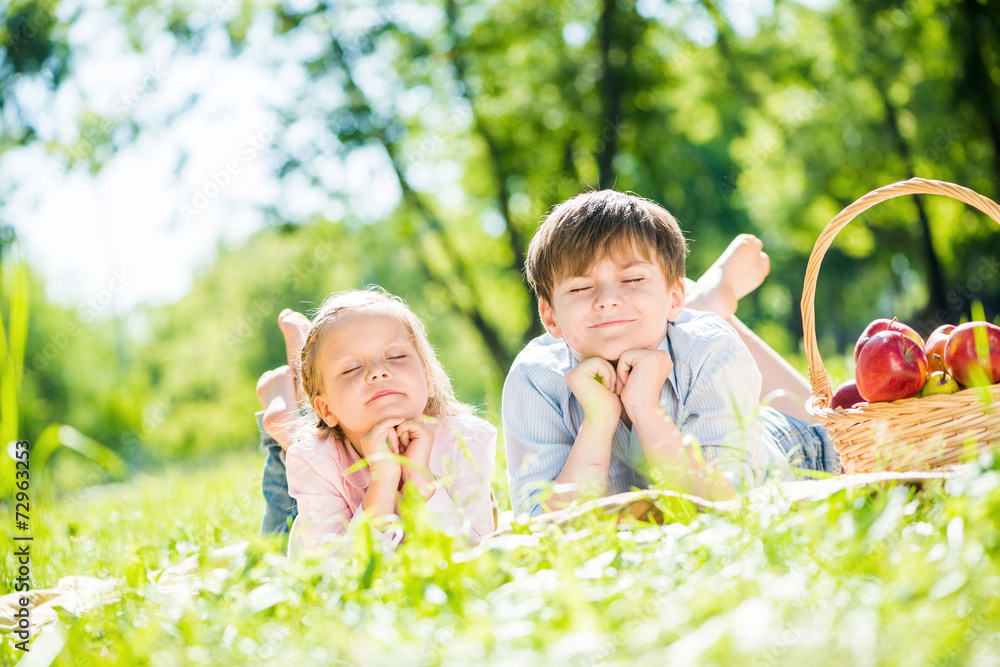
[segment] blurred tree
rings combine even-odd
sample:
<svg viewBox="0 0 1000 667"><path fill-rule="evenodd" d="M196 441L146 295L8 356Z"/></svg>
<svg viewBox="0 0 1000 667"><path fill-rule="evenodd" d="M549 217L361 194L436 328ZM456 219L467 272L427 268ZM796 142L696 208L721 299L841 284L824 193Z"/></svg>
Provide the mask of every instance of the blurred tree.
<svg viewBox="0 0 1000 667"><path fill-rule="evenodd" d="M585 0L475 2L392 0L373 2L184 5L161 1L154 13L135 3L109 3L105 11L118 12L138 50L157 32L166 33L190 56L224 33L235 55L252 44L249 35L271 32L279 66L305 75L294 105L278 110L290 136L309 140L279 142L281 195L269 209L276 227L226 251L179 303L145 312L150 332L141 349L148 379L136 381L135 396L149 396L159 416L153 438L167 453L234 444L245 435L246 413L256 407L250 388L257 373L283 358L274 318L283 307L315 302L331 290L377 283L405 297L425 320L464 396L493 403L508 365L527 340L541 332L533 299L523 280L524 251L539 221L553 205L588 188L613 187L656 199L675 214L691 237L690 275L698 276L738 232L757 233L772 257L772 275L762 288L741 304L739 314L781 351L794 355L802 332L798 302L805 262L820 231L841 208L874 188L915 175L954 181L996 198L999 179L1000 15L995 4L973 0L880 0L868 4L783 2L757 8L733 1ZM967 313L973 299L982 299L991 318L1000 304L998 230L975 213L942 198L914 198L882 204L847 226L825 259L816 300L824 354L844 352L870 318L888 315L911 320L924 332ZM5 44L38 11L40 28L0 68L4 119L17 104L17 84L27 76L43 76L50 87L66 81L70 57L54 5L24 4L7 12ZM319 194L324 215L288 211L305 189ZM5 129L10 142L32 141L29 119ZM290 275L327 243L334 258ZM98 131L88 145L91 154L111 135ZM105 123L88 115L81 128Z"/></svg>
<svg viewBox="0 0 1000 667"><path fill-rule="evenodd" d="M56 15L58 0L9 2L4 5L0 27L0 118L0 152L32 140L36 137L35 126L41 119L27 112L18 96L22 88L38 83L51 92L58 88L69 73L70 50L66 40L67 23L59 20Z"/></svg>

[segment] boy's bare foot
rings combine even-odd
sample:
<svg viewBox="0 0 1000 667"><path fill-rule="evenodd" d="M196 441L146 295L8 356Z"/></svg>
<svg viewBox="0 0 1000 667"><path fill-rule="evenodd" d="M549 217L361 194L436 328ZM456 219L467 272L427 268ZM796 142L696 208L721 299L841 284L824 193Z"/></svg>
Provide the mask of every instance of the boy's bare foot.
<svg viewBox="0 0 1000 667"><path fill-rule="evenodd" d="M734 315L740 299L760 286L770 269L770 259L762 250L762 242L751 234L741 234L734 239L723 253L695 284L689 292L687 306L694 309L713 312L725 318Z"/></svg>
<svg viewBox="0 0 1000 667"><path fill-rule="evenodd" d="M299 415L292 373L288 366L283 366L264 373L258 381L256 391L261 404L265 409L263 420L264 430L270 435L286 450L291 444L295 423Z"/></svg>

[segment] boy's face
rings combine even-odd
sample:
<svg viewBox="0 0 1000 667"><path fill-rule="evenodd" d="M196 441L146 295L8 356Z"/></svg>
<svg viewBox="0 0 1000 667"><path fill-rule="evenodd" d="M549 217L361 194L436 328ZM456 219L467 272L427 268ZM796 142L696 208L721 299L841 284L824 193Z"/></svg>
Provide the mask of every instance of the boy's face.
<svg viewBox="0 0 1000 667"><path fill-rule="evenodd" d="M634 349L656 349L666 334L668 322L676 319L683 311L685 299L683 276L670 286L658 261L648 259L636 252L621 258L606 257L591 264L582 276L565 276L553 285L551 304L542 298L538 301L542 321L549 333L557 338L564 338L578 361L596 356L615 363L622 353Z"/></svg>

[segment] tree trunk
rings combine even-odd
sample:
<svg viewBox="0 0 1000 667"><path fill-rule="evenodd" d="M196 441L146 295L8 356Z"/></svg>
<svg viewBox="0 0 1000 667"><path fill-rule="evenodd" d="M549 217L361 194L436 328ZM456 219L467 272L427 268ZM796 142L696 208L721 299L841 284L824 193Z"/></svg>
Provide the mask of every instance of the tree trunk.
<svg viewBox="0 0 1000 667"><path fill-rule="evenodd" d="M503 154L500 142L482 121L477 112L476 101L468 83L462 52L459 48L455 26L457 19L458 9L454 0L449 0L446 4L447 28L452 41L452 47L449 53L451 63L463 96L469 104L472 111L475 129L483 138L488 148L492 167L497 186L497 205L505 222L512 259L510 269L523 276L525 265L525 256L528 240L521 232L512 217L509 208L510 193L507 182L512 174L506 166L508 162ZM530 289L524 286L530 310L528 314L530 325L522 337L522 343L526 343L544 331L537 310L537 301Z"/></svg>
<svg viewBox="0 0 1000 667"><path fill-rule="evenodd" d="M929 298L926 313L932 314L946 308L946 287L940 261L933 246L933 239L929 221L921 195L916 195L914 199L917 209L921 233L920 242L927 264L927 281ZM885 110L887 127L906 166L907 179L915 176L910 148L899 129L897 117L898 112L891 102L886 92L887 86L876 80L876 87L880 92Z"/></svg>
<svg viewBox="0 0 1000 667"><path fill-rule="evenodd" d="M389 158L400 185L404 199L422 218L430 231L434 232L455 272L454 278L469 290L472 298L459 301L453 289L448 289L448 277L437 273L423 254L419 242L412 245L423 270L428 278L445 286L447 292L451 297L451 305L454 311L466 317L478 331L500 373L505 373L513 359L503 344L498 330L486 320L480 307L482 300L476 288L475 282L458 249L454 247L442 221L424 203L420 195L410 185L403 170L399 156L399 146L391 138L385 128L373 123L372 135L382 146ZM344 72L347 91L357 107L370 118L374 118L370 104L362 91L356 84L349 64L340 43L334 39L331 43L331 51Z"/></svg>
<svg viewBox="0 0 1000 667"><path fill-rule="evenodd" d="M624 46L617 43L615 36L616 0L604 0L598 25L598 39L601 51L602 72L601 79L601 91L603 96L604 118L598 133L596 159L599 171L599 189L612 188L616 177L613 160L617 150L621 119L621 68L613 63L611 52L614 48Z"/></svg>
<svg viewBox="0 0 1000 667"><path fill-rule="evenodd" d="M998 22L984 13L985 9L975 0L965 0L962 13L965 31L958 41L964 46L963 55L963 67L966 79L964 87L984 122L993 147L994 188L1000 188L1000 121L998 117L1000 110L997 105L995 85L989 73L983 51L984 46L976 24L976 17L981 14L991 21L996 29L1000 29ZM996 197L999 192L995 190L990 196Z"/></svg>

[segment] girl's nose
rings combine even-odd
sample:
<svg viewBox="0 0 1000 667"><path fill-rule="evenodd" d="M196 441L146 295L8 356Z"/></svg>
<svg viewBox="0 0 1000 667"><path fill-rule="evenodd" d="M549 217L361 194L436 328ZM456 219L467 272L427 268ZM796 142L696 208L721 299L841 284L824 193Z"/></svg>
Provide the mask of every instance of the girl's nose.
<svg viewBox="0 0 1000 667"><path fill-rule="evenodd" d="M383 379L389 379L391 376L387 367L376 365L370 368L368 372L368 378L369 382L372 382Z"/></svg>

